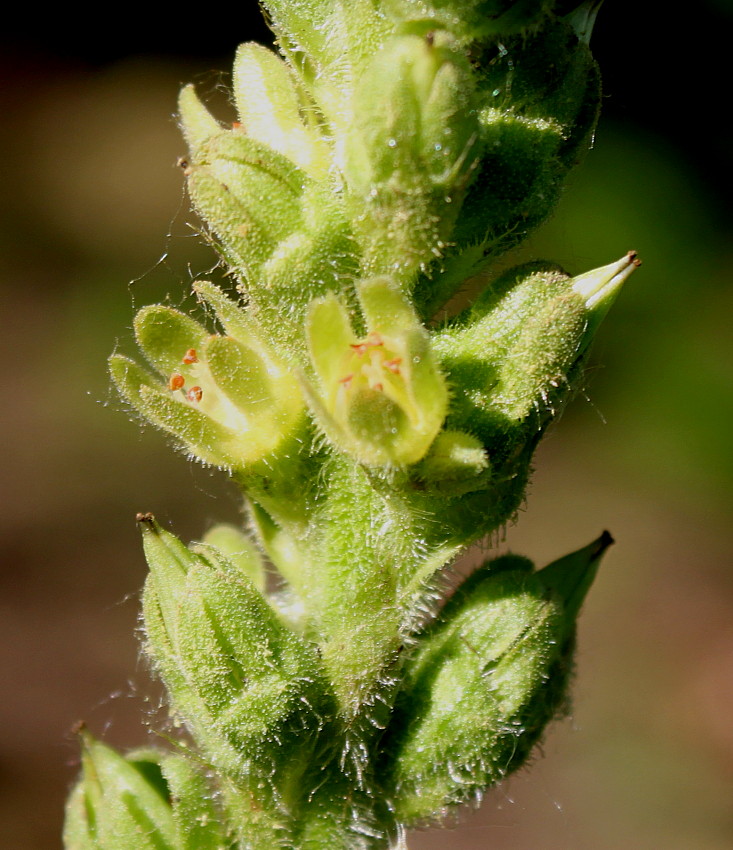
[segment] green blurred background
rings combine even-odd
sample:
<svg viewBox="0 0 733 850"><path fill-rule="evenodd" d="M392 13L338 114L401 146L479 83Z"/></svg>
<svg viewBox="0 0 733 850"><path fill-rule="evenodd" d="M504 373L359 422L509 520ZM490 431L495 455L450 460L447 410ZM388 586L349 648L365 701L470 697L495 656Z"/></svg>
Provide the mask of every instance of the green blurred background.
<svg viewBox="0 0 733 850"><path fill-rule="evenodd" d="M523 552L544 563L590 541L606 526L616 538L582 616L573 716L555 725L530 768L489 794L479 812L462 814L450 832L431 830L415 835L410 850L510 850L729 850L733 845L733 582L730 517L733 476L733 309L728 108L731 7L725 0L699 2L683 17L625 0L607 0L592 43L605 77L604 114L593 153L572 178L557 215L517 256L556 259L574 273L609 262L633 247L644 259L602 329L583 391L543 444L525 511L495 547ZM183 151L173 116L179 85L192 79L230 115L223 92L236 42L269 37L253 4L234 13L200 10L194 20L169 7L108 8L91 20L62 7L43 15L26 9L22 28L3 34L0 219L4 417L0 649L4 697L0 703L0 835L12 850L48 850L58 846L63 800L78 766L72 724L82 718L109 742L125 747L154 741L160 696L138 654L138 593L146 574L133 517L137 510L151 511L183 537L197 538L213 521L239 518L236 495L219 475L194 467L168 449L164 437L131 421L110 386L104 360L116 346L129 351L133 308L164 298L182 304L191 279L205 275L214 257L195 237L175 160Z"/></svg>

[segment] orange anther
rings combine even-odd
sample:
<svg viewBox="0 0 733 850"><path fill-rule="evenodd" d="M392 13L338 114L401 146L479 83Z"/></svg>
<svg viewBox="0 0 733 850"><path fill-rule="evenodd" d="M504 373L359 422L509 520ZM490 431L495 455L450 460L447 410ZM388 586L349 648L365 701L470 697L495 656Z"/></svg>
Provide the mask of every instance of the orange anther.
<svg viewBox="0 0 733 850"><path fill-rule="evenodd" d="M400 373L399 365L402 363L402 358L396 357L392 359L384 362L383 366L396 375Z"/></svg>
<svg viewBox="0 0 733 850"><path fill-rule="evenodd" d="M374 332L371 332L366 339L361 342L354 344L350 344L350 346L359 356L363 356L369 349L383 346L383 341L380 335Z"/></svg>
<svg viewBox="0 0 733 850"><path fill-rule="evenodd" d="M192 348L187 350L183 358L182 357L182 362L189 365L198 362L198 358L197 353L195 349Z"/></svg>
<svg viewBox="0 0 733 850"><path fill-rule="evenodd" d="M193 386L187 393L187 399L192 402L200 402L202 398L203 392L201 386Z"/></svg>
<svg viewBox="0 0 733 850"><path fill-rule="evenodd" d="M178 390L183 388L185 381L184 377L179 374L175 373L171 375L168 384L169 390L174 391Z"/></svg>
<svg viewBox="0 0 733 850"><path fill-rule="evenodd" d="M348 386L351 382L354 376L352 372L337 381L341 384Z"/></svg>

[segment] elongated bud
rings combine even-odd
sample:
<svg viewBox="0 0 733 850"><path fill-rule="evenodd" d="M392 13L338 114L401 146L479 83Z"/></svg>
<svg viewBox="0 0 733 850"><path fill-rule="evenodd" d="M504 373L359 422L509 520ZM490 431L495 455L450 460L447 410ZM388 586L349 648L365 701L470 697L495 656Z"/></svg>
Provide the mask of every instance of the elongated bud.
<svg viewBox="0 0 733 850"><path fill-rule="evenodd" d="M315 126L313 103L309 103L303 88L297 85L294 73L276 54L260 45L250 42L240 46L237 51L233 73L233 92L240 121L247 134L288 158L313 178L322 179L327 175L330 162L330 150Z"/></svg>
<svg viewBox="0 0 733 850"><path fill-rule="evenodd" d="M233 314L229 324L234 326L238 337L210 335L203 326L172 308L158 305L144 308L136 316L135 327L138 343L149 361L159 372L160 378L155 377L127 358L115 354L110 360L111 372L121 394L152 422L177 437L187 449L206 463L244 471L276 450L302 420L304 405L295 380L246 327L244 317L238 326ZM230 301L232 314L238 309ZM219 301L227 301L221 292Z"/></svg>
<svg viewBox="0 0 733 850"><path fill-rule="evenodd" d="M66 850L160 850L161 846L169 850L183 850L189 846L180 842L173 812L167 797L167 788L158 766L147 758L125 758L106 745L96 740L87 731L82 731L82 777L72 793L67 804L64 840Z"/></svg>
<svg viewBox="0 0 733 850"><path fill-rule="evenodd" d="M263 775L296 775L303 769L318 728L316 713L326 697L314 651L285 626L243 572L213 547L202 547L195 554L148 515L140 516L146 557L151 571L145 589L143 604L148 653L168 690L173 705L210 761L239 783L260 781Z"/></svg>
<svg viewBox="0 0 733 850"><path fill-rule="evenodd" d="M415 652L406 665L407 685L401 696L385 750L389 754L391 791L398 818L409 824L440 816L449 805L480 797L484 790L522 765L546 726L565 702L578 610L596 572L601 556L612 540L606 533L594 543L534 574L527 560L509 555L484 565L461 586L435 622L421 635Z"/></svg>
<svg viewBox="0 0 733 850"><path fill-rule="evenodd" d="M199 147L212 138L220 135L224 132L224 128L211 114L199 98L193 85L189 84L180 91L178 106L181 117L181 130L191 153L195 154ZM181 162L181 166L188 167L188 162Z"/></svg>
<svg viewBox="0 0 733 850"><path fill-rule="evenodd" d="M499 465L528 440L534 439L567 400L578 379L583 356L587 351L596 328L625 279L639 265L632 251L616 263L574 279L555 266L537 263L511 270L497 280L454 326L436 334L433 344L450 383L464 390L452 399L448 425L467 430L481 439L494 465Z"/></svg>
<svg viewBox="0 0 733 850"><path fill-rule="evenodd" d="M276 76L273 110L263 107L252 118L257 136L250 136L242 126L216 132L203 116L206 111L190 86L183 90L180 100L181 125L191 148L191 159L185 163L189 192L197 211L221 243L223 253L246 288L256 319L291 358L304 353L303 324L307 305L314 298L341 286L342 276L356 274L356 256L349 223L328 182L311 179L297 164L304 157L322 178L325 154L319 145L291 161L281 150L294 157L287 144L299 147L296 134L288 133L291 122L297 120L280 101L287 100L282 73L288 73L279 66L280 84ZM244 46L238 72L242 87L250 76L264 73L275 58L265 61L265 69L258 65L266 51ZM241 92L239 98L241 110L257 111ZM290 117L283 118L278 111L284 109ZM302 132L312 132L301 123ZM267 137L274 147L259 138Z"/></svg>
<svg viewBox="0 0 733 850"><path fill-rule="evenodd" d="M358 291L367 327L367 335L359 339L353 331L346 308L335 296L315 302L311 308L307 328L310 351L318 388L307 387L311 407L318 422L330 440L342 451L369 466L403 466L417 462L424 456L441 427L447 406L447 389L431 353L428 336L408 302L389 278L376 278L359 284Z"/></svg>
<svg viewBox="0 0 733 850"><path fill-rule="evenodd" d="M365 253L365 269L372 273L390 273L409 283L412 274L440 257L451 237L452 227L476 165L478 128L472 96L473 84L468 62L443 33L428 36L398 36L389 40L359 81L355 97L358 107L347 147L346 174L353 198L359 239Z"/></svg>
<svg viewBox="0 0 733 850"><path fill-rule="evenodd" d="M302 195L307 177L296 165L280 153L245 134L244 130L236 128L208 136L191 149L192 157L185 169L190 194L197 211L221 241L230 261L248 277L254 277L260 268L276 251L278 244L297 231L302 219ZM187 138L200 139L200 112L205 108L190 96L181 98L179 105L182 127ZM192 105L194 101L197 105L192 119ZM192 89L186 88L183 93L190 93Z"/></svg>
<svg viewBox="0 0 733 850"><path fill-rule="evenodd" d="M539 30L488 43L475 76L475 98L482 155L453 231L451 247L418 285L416 293L422 315L430 316L458 289L466 278L478 273L487 262L520 241L551 213L566 175L587 151L597 119L600 100L599 72L585 41L580 39L570 22L548 17Z"/></svg>

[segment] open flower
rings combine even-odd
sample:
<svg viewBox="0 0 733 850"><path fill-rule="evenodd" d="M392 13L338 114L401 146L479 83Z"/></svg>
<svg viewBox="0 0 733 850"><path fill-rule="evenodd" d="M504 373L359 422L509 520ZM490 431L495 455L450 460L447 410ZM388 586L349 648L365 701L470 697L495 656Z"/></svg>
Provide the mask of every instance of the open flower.
<svg viewBox="0 0 733 850"><path fill-rule="evenodd" d="M210 334L196 321L170 307L159 305L142 308L134 321L138 343L159 377L124 356L114 354L110 361L111 373L120 392L147 419L173 435L193 454L203 461L217 466L242 470L275 451L302 418L304 406L296 381L247 327L242 313L213 285L200 282L196 287L199 295L213 305L227 331L226 335Z"/></svg>
<svg viewBox="0 0 733 850"><path fill-rule="evenodd" d="M357 335L353 330L346 307L336 296L331 295L312 303L307 328L309 348L317 385L306 384L306 393L316 419L334 445L369 466L403 466L417 462L425 455L443 423L447 404L447 388L430 349L428 336L412 308L391 279L379 276L358 285L359 298L366 323L366 335Z"/></svg>

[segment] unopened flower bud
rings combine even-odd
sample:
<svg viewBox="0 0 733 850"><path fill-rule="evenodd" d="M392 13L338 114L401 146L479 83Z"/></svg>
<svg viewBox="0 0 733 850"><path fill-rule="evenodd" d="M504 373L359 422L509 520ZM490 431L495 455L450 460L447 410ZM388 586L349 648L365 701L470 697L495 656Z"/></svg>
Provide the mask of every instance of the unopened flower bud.
<svg viewBox="0 0 733 850"><path fill-rule="evenodd" d="M550 720L565 703L578 610L595 575L601 556L612 540L606 532L599 540L535 573L526 559L507 556L486 564L461 585L436 620L420 637L405 670L407 684L400 696L384 749L390 766L385 766L392 802L401 821L410 824L441 816L453 804L479 798L485 790L522 765Z"/></svg>
<svg viewBox="0 0 733 850"><path fill-rule="evenodd" d="M358 337L352 328L347 310L335 296L313 302L308 319L308 339L317 388L306 385L310 404L317 421L329 439L340 449L368 466L403 466L417 462L424 456L442 425L447 403L447 392L444 380L434 361L427 334L404 296L389 278L374 278L359 285L358 292L367 329L366 336Z"/></svg>
<svg viewBox="0 0 733 850"><path fill-rule="evenodd" d="M269 146L249 137L241 127L214 133L212 127L202 129L204 108L189 85L183 90L179 103L181 122L187 139L197 142L191 149L191 159L187 164L186 173L190 195L199 213L222 243L231 261L249 277L254 277L259 269L276 251L278 244L298 230L302 215L302 196L307 177L293 162Z"/></svg>
<svg viewBox="0 0 733 850"><path fill-rule="evenodd" d="M221 850L226 841L226 830L206 778L190 757L147 749L135 751L123 756L82 729L82 777L72 793L67 805L64 841L67 850L204 850Z"/></svg>
<svg viewBox="0 0 733 850"><path fill-rule="evenodd" d="M378 5L370 0L351 0L347 3L315 0L266 0L268 21L291 65L299 72L316 98L319 107L331 122L342 132L348 128L353 81L364 66L379 49L390 28Z"/></svg>
<svg viewBox="0 0 733 850"><path fill-rule="evenodd" d="M312 177L322 180L327 174L330 162L330 154L327 144L315 127L305 122L313 120L314 106L308 103L306 94L298 84L291 68L273 52L251 41L240 46L237 51L233 73L233 93L240 121L247 134L287 157Z"/></svg>
<svg viewBox="0 0 733 850"><path fill-rule="evenodd" d="M476 165L478 132L470 68L464 55L455 49L444 33L425 37L410 35L393 37L376 56L357 84L355 120L347 141L346 174L352 198L353 212L357 219L357 234L365 253L365 269L373 274L388 273L409 284L412 274L442 256Z"/></svg>
<svg viewBox="0 0 733 850"><path fill-rule="evenodd" d="M524 33L486 44L486 53L475 76L475 97L481 151L476 170L453 231L452 242L443 259L418 283L417 295L422 315L432 315L461 285L466 278L477 274L490 260L519 242L549 215L558 199L560 188L570 168L576 164L589 147L600 104L599 72L586 42L580 40L571 23L549 15L537 32Z"/></svg>
<svg viewBox="0 0 733 850"><path fill-rule="evenodd" d="M315 180L295 163L301 161L288 149L294 161L280 151L286 143L299 147L298 138L288 132L289 122L296 117L283 118L264 108L254 116L256 134L249 135L245 126L215 132L203 113L208 114L191 87L184 88L180 100L181 123L191 148L191 160L185 164L189 190L197 211L221 243L224 254L241 279L260 322L268 328L268 336L277 341L291 358L304 354L303 325L307 306L313 298L340 287L341 276L355 274L356 256L350 225L327 180ZM258 65L266 51L260 48L243 50L239 75L263 74L265 70ZM317 144L318 151L307 150L304 155L318 174L322 178L324 151ZM240 94L240 108L254 110L244 95ZM286 82L274 80L273 85L278 91ZM280 99L288 100L287 92L279 91ZM275 147L260 140L267 135ZM273 109L286 108L278 100ZM280 62L275 56L264 64ZM301 132L312 132L301 123Z"/></svg>
<svg viewBox="0 0 733 850"><path fill-rule="evenodd" d="M249 775L255 758L259 779L261 774L298 775L317 734L317 709L327 697L315 653L307 644L286 627L244 573L214 547L200 547L198 555L160 527L150 515L140 515L145 553L151 571L145 586L143 605L147 650L170 695L173 707L182 717L196 740L215 765L240 784L258 779Z"/></svg>
<svg viewBox="0 0 733 850"><path fill-rule="evenodd" d="M511 270L498 279L455 324L434 335L433 344L451 385L460 390L454 393L448 420L449 427L464 429L477 436L488 450L492 465L498 466L539 433L559 410L576 385L582 363L598 324L624 281L637 265L636 255L632 252L616 263L573 279L556 266L534 263Z"/></svg>

